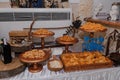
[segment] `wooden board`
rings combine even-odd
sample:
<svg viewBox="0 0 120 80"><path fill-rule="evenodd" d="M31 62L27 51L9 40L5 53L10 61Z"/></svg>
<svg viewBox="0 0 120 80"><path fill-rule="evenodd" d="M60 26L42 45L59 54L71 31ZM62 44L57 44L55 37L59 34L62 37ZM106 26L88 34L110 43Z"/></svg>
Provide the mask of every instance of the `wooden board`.
<svg viewBox="0 0 120 80"><path fill-rule="evenodd" d="M22 64L18 58L14 58L11 63L7 64L4 64L0 59L0 80L2 78L6 78L17 75L18 74L24 71L26 67L23 63ZM11 75L11 73L12 73L12 74Z"/></svg>

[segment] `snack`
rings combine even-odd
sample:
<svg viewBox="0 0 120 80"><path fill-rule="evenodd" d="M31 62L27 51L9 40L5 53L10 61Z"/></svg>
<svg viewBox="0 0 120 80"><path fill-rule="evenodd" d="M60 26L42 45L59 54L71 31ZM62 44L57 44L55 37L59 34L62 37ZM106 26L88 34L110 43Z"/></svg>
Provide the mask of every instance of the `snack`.
<svg viewBox="0 0 120 80"><path fill-rule="evenodd" d="M63 67L59 61L55 60L49 62L49 66L52 68L62 68Z"/></svg>
<svg viewBox="0 0 120 80"><path fill-rule="evenodd" d="M76 53L75 52L70 54L63 54L61 55L61 59L63 63L65 71L70 71L81 70L92 69L97 68L108 67L112 66L112 61L106 57L101 54L102 53L95 51L97 52L90 52Z"/></svg>
<svg viewBox="0 0 120 80"><path fill-rule="evenodd" d="M63 68L63 64L62 64L61 60L60 60L54 55L53 54L53 59L49 60L48 63L48 69L52 71L58 71L62 69Z"/></svg>
<svg viewBox="0 0 120 80"><path fill-rule="evenodd" d="M40 35L49 35L54 33L50 31L49 31L46 29L40 29L35 31L34 30L33 34Z"/></svg>
<svg viewBox="0 0 120 80"><path fill-rule="evenodd" d="M76 39L72 37L67 35L65 35L59 38L60 41L67 41L65 42L70 41L74 41Z"/></svg>
<svg viewBox="0 0 120 80"><path fill-rule="evenodd" d="M80 29L88 31L103 31L107 29L102 25L97 23L87 22L81 26Z"/></svg>
<svg viewBox="0 0 120 80"><path fill-rule="evenodd" d="M26 59L39 59L44 58L45 54L46 53L42 50L36 49L34 49L30 51L27 51L23 54L22 55L23 58Z"/></svg>

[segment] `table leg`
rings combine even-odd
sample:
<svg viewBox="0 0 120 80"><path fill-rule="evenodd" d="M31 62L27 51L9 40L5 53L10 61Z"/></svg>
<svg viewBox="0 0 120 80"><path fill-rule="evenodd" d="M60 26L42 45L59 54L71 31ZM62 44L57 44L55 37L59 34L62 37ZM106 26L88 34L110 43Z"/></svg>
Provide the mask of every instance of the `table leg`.
<svg viewBox="0 0 120 80"><path fill-rule="evenodd" d="M42 37L41 40L41 47L44 48L44 43L45 45L44 38L45 37Z"/></svg>
<svg viewBox="0 0 120 80"><path fill-rule="evenodd" d="M29 71L33 73L35 73L41 71L43 67L42 65L38 65L38 63L34 63L29 67Z"/></svg>
<svg viewBox="0 0 120 80"><path fill-rule="evenodd" d="M62 52L65 53L71 52L69 49L69 45L65 45L65 50Z"/></svg>
<svg viewBox="0 0 120 80"><path fill-rule="evenodd" d="M94 36L94 32L90 32L90 37L93 38Z"/></svg>
<svg viewBox="0 0 120 80"><path fill-rule="evenodd" d="M65 53L69 52L68 51L69 46L67 44L65 47Z"/></svg>

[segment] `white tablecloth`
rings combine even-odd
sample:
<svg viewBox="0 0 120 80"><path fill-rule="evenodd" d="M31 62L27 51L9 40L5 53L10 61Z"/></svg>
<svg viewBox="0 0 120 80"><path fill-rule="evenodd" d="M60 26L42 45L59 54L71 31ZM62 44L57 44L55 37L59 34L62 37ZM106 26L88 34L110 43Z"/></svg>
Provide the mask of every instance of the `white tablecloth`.
<svg viewBox="0 0 120 80"><path fill-rule="evenodd" d="M48 70L46 65L44 66L42 71L37 73L32 73L28 71L28 68L25 68L27 69L23 72L13 77L2 79L0 79L1 80L120 80L120 67L115 67L102 69L88 70L84 71L68 72L64 72L63 70L56 72L50 71Z"/></svg>

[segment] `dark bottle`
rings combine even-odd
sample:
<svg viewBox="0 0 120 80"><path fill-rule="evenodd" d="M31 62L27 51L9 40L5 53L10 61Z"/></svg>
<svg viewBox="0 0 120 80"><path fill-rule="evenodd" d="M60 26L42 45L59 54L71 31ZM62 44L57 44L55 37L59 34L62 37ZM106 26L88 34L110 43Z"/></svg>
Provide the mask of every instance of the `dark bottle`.
<svg viewBox="0 0 120 80"><path fill-rule="evenodd" d="M4 39L1 41L3 41L2 45L3 49L2 56L2 61L5 63L3 64L7 64L11 62L12 62L11 49L11 47L9 43L7 43L6 38L2 38Z"/></svg>

